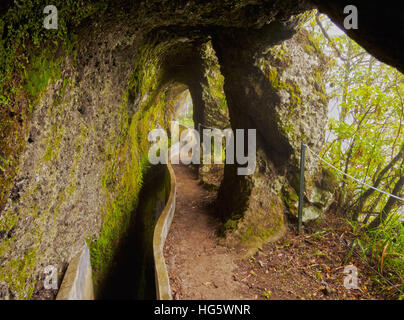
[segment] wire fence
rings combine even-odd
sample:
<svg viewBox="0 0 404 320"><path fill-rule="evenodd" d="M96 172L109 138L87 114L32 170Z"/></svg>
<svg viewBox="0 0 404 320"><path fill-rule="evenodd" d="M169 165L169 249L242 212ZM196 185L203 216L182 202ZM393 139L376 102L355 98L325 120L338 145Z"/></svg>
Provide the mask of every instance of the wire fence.
<svg viewBox="0 0 404 320"><path fill-rule="evenodd" d="M334 169L345 176L348 177L353 180L370 188L377 191L389 196L397 199L401 201L404 201L404 199L402 198L382 190L378 188L372 186L344 172L337 168L326 160L320 156L307 146L307 144L304 144L305 148L307 148L311 153L314 156Z"/></svg>
<svg viewBox="0 0 404 320"><path fill-rule="evenodd" d="M343 175L355 181L372 189L399 200L404 202L404 199L380 189L372 186L344 172L337 168L328 161L323 158L304 143L302 141L302 151L301 155L302 157L301 161L301 165L304 171L304 149L308 149L312 155ZM390 285L390 289L387 290L396 289L401 295L403 292L400 287L400 284L394 284L390 281L371 265L368 260L363 258L361 254L355 252L354 247L354 242L352 248L352 253L363 262L388 284ZM304 182L304 177L302 178Z"/></svg>
<svg viewBox="0 0 404 320"><path fill-rule="evenodd" d="M308 149L313 156L338 172L343 175L355 181L360 184L364 185L372 189L382 193L390 197L396 198L397 200L404 201L404 199L400 197L370 185L344 172L333 165L311 149L308 145L302 142L301 165L302 172L301 173L301 183L303 184L303 188L300 190L304 189L304 160L305 154L304 149ZM396 285L395 285L385 277L377 270L365 259L359 254L353 250L353 254L360 259L365 263L379 276L387 283L390 285L390 288L395 289L401 294L404 292ZM215 128L210 127L202 124L203 123L198 123L198 131L200 132L202 128L210 129L214 130ZM301 217L302 213L299 213L299 234L301 229ZM301 202L299 205L299 210L303 210L303 205ZM302 202L302 193L298 200Z"/></svg>

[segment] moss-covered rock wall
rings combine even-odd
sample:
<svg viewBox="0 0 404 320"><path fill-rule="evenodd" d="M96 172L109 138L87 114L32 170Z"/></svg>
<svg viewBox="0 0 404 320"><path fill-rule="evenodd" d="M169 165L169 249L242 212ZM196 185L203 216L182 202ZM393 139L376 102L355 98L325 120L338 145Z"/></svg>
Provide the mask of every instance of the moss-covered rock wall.
<svg viewBox="0 0 404 320"><path fill-rule="evenodd" d="M59 9L58 30L43 29L43 9L48 3L43 0L6 1L0 10L0 283L4 297L24 299L45 297L42 280L45 265L56 265L60 280L68 263L86 240L90 245L96 288L103 281L114 256L117 245L127 229L132 209L136 207L143 174L147 166L148 132L158 126L167 128L175 107L175 99L187 86L193 99L195 121L212 126L227 126L227 105L231 128L257 129L257 169L251 177L236 176L235 166L226 166L224 179L219 194L220 214L224 220L229 242L248 243L254 246L282 234L285 226L284 212L295 214L299 141L304 139L316 152L320 146L325 114L324 88L321 79L321 57L316 54L304 33L295 33L301 21L298 15L313 7L310 2L301 0L273 1L232 0L226 1L202 1L56 0L52 3ZM324 188L333 183L309 161L308 188L305 205L313 210L313 216L329 204L330 196ZM380 50L388 37L374 34L373 40L356 31L349 31L363 40L365 47L386 58L386 50ZM340 1L334 0L320 7L341 20ZM377 11L364 1L363 8L377 16ZM391 48L400 41L391 41L387 47ZM395 55L388 61L398 62ZM387 27L379 25L380 30L385 31ZM364 24L372 25L366 18Z"/></svg>
<svg viewBox="0 0 404 320"><path fill-rule="evenodd" d="M213 3L174 5L169 2L123 2L121 7L113 7L110 2L57 3L64 19L63 29L49 34L33 23L19 33L20 40L14 48L16 57L26 61L13 67L19 74L20 87L18 91L9 78L2 82L3 97L9 97L14 102L3 104L10 110L17 105L21 106L19 116L24 118L21 127L13 129L20 137L5 159L15 152L14 174L4 175L10 184L3 189L4 208L0 216L1 236L0 282L6 283L11 297L18 299L41 297L44 266L54 265L58 268L60 280L68 263L86 240L90 245L95 287L99 287L108 271L120 240L125 233L142 184L142 175L147 166L148 132L158 126L167 128L173 111L174 101L185 85L190 89L199 122L227 127L227 103L223 88L224 79L219 70L218 61L208 39L216 32L210 28L247 27L261 28L267 21L275 20L274 9L287 8L281 4ZM27 17L31 22L41 18L38 9L44 3L32 1L28 3L22 16L13 5L7 12L16 23ZM7 34L3 43L10 43L12 36ZM25 97L21 104L15 99ZM12 135L6 131L7 140ZM34 8L32 17L29 10ZM12 59L5 64L16 61Z"/></svg>
<svg viewBox="0 0 404 320"><path fill-rule="evenodd" d="M321 76L325 70L328 63L322 55L308 52L308 48L313 46L306 31L299 28L307 17L303 15L298 18L289 19L285 25L275 22L255 33L250 32L248 37L243 30L218 32L213 39L213 44L216 49L225 79L224 88L228 101L232 128L257 129L257 168L252 176L238 176L235 165L226 165L224 179L219 192L218 204L221 208L221 212L228 243L256 247L267 241L282 236L286 229L286 217L295 219L297 215L300 149L301 141L305 141L314 151L319 152L324 141L324 130L327 118L327 101ZM319 218L332 202L332 187L327 190L321 188L322 173L313 157L307 157L305 176L306 180L304 221ZM235 49L240 45L236 40L242 37L247 38L243 45L243 50Z"/></svg>

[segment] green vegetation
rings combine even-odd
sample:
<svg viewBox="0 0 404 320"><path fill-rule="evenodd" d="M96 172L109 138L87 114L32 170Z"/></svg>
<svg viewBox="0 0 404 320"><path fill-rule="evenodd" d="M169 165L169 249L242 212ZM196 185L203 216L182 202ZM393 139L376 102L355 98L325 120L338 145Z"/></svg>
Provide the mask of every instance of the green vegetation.
<svg viewBox="0 0 404 320"><path fill-rule="evenodd" d="M33 273L37 254L37 249L35 245L25 251L23 256L19 259L10 260L1 268L0 277L0 282L3 281L7 282L13 290L16 295L15 299L30 299L35 286L35 281L32 281L31 274ZM7 212L0 221L0 233L6 233L8 237L0 242L0 257L5 252L10 249L10 245L16 236L11 234L14 227L18 220L17 217ZM37 234L37 229L32 232ZM36 244L40 241L39 239Z"/></svg>
<svg viewBox="0 0 404 320"><path fill-rule="evenodd" d="M404 78L401 73L377 61L345 35L325 36L331 25L317 16L304 15L304 20L313 17L306 26L312 30L304 47L307 54L316 55L327 61L328 72L323 76L324 66L313 70L312 77L321 100L334 100L337 110L329 122L327 142L321 154L335 166L362 181L403 198L404 131ZM47 30L42 27L44 5L49 4L42 0L26 0L22 6L17 0L0 18L0 212L3 208L19 163L19 157L24 147L31 115L50 83L59 79L63 81L62 91L54 101L52 116L64 115L63 95L70 84L69 78L62 78L63 65L67 56L75 57L77 44L82 40L77 35L84 21L101 16L113 1L55 0L52 4L59 8L59 25L57 30ZM141 45L124 95L120 113L121 120L120 133L102 146L106 165L100 181L106 201L101 213L103 219L100 234L87 239L91 252L95 289L100 287L113 262L118 245L127 232L132 214L136 208L144 174L149 166L147 156L149 146L148 133L158 125L166 129L175 104L168 95L169 88L163 86L159 79L161 59L168 43L148 43ZM359 252L363 258L377 268L380 275L375 278L384 290L403 289L404 234L399 201L340 176L337 203L357 236L350 252ZM13 231L19 218L14 212L5 211L0 222L0 256L16 248L20 258L7 260L1 267L0 281L6 281L19 299L30 299L37 280L32 278L38 253L37 246L42 236L41 230L32 223L34 230L23 235L34 239L25 250L11 246L16 237ZM239 213L245 209L233 204L238 211L223 226L225 232L242 228L240 242L264 240L274 235L283 225L283 206L274 201L265 207L251 209L245 220ZM296 82L281 80L281 70L291 64L283 44L271 50L275 64L263 59L260 66L275 90L287 92L290 100L290 115L302 102L302 92ZM213 56L211 43L206 43L201 50L207 72L203 89L211 94L210 103L220 109L219 115L223 116L227 110L227 101L223 90L224 78L220 74L218 62ZM69 183L55 195L56 199L52 214L54 220L62 205L75 191L79 161L90 129L83 127L75 142ZM48 164L59 159L59 154L66 131L53 122L46 136L46 150L41 159L41 164ZM20 219L42 215L41 219L46 219L50 212L41 212L34 204L25 212L19 212ZM290 210L298 195L292 190L285 190L284 201ZM181 118L181 123L188 126L194 125L191 111ZM282 128L290 135L294 134L293 125L289 123ZM129 102L137 105L133 115L129 113ZM269 299L271 292L265 288L262 295ZM312 255L324 256L323 251L315 250ZM37 184L24 195L36 192ZM335 184L330 173L330 184ZM149 232L152 227L150 222L147 226ZM224 159L224 148L220 152Z"/></svg>
<svg viewBox="0 0 404 320"><path fill-rule="evenodd" d="M205 75L207 79L208 85L208 89L210 93L214 98L216 104L220 109L227 110L227 102L223 87L224 83L224 78L220 71L220 67L215 53L210 40L202 45L201 53L202 53L203 62L205 69L207 73Z"/></svg>
<svg viewBox="0 0 404 320"><path fill-rule="evenodd" d="M8 262L5 268L8 272L0 273L0 281L4 280L10 284L18 295L17 299L30 299L31 296L34 290L35 282L28 285L28 281L30 277L34 267L36 259L37 251L36 247L28 249L23 258L19 260L15 260Z"/></svg>
<svg viewBox="0 0 404 320"><path fill-rule="evenodd" d="M29 105L29 113L30 115L39 97L40 93L45 90L50 80L60 79L60 64L62 59L60 58L54 61L50 56L53 50L44 50L40 56L35 56L33 57L30 65L24 71L25 84L24 85L25 92L32 102ZM47 53L49 57L45 57Z"/></svg>
<svg viewBox="0 0 404 320"><path fill-rule="evenodd" d="M74 31L84 20L97 14L103 14L109 5L109 1L98 1L70 0L66 1L58 0L52 2L58 9L58 30L46 30L43 26L42 22L44 18L43 9L48 3L42 0L26 0L22 6L17 2L8 9L0 18L0 172L0 209L4 206L7 194L16 173L19 155L25 147L25 138L27 131L29 118L41 94L46 88L49 82L60 78L60 66L66 56L74 51L74 47L77 41L77 37Z"/></svg>
<svg viewBox="0 0 404 320"><path fill-rule="evenodd" d="M352 248L346 258L347 262L355 252L365 261L373 266L376 271L372 278L378 284L381 291L390 298L397 298L397 293L401 291L398 298L403 299L404 283L404 252L403 248L404 238L404 226L400 220L400 216L396 214L392 214L389 219L377 228L362 233L358 224L349 220L348 221L357 237L354 241Z"/></svg>
<svg viewBox="0 0 404 320"><path fill-rule="evenodd" d="M318 14L305 25L311 34L310 42L316 52L322 52L328 61L328 69L323 80L319 79L318 70L313 71L313 80L322 85L327 82L327 98L334 106L330 113L326 142L321 155L340 170L371 186L385 191L399 197L403 197L404 171L404 99L404 76L397 70L378 61L352 40L340 32L338 33L327 18ZM377 268L379 272L375 277L387 294L394 287L391 293L397 293L397 287L403 292L403 273L404 237L402 221L403 209L402 201L374 190L338 173L337 207L351 225L357 237L351 252L358 250L366 261Z"/></svg>
<svg viewBox="0 0 404 320"><path fill-rule="evenodd" d="M137 138L137 132L142 125L146 127L148 122L144 119L142 122L132 121L130 126L127 130L123 129L120 139L124 141L110 149L110 156L112 160L106 167L101 183L104 190L107 201L102 213L103 219L103 224L100 236L96 239L89 239L95 287L96 291L102 282L113 260L115 252L120 240L124 236L129 225L130 215L137 203L137 197L142 185L142 177L146 168L147 160L144 150L139 150L139 142ZM125 157L129 153L129 160Z"/></svg>
<svg viewBox="0 0 404 320"><path fill-rule="evenodd" d="M158 53L161 48L150 45L146 45L138 58L123 98L121 132L116 141L111 141L105 150L106 158L110 159L105 168L105 172L101 179L101 183L106 199L106 204L102 211L103 222L101 233L97 238L88 239L90 249L94 283L96 292L99 290L107 274L113 263L116 249L128 230L131 214L137 206L139 193L142 186L142 178L149 166L148 155L150 143L147 139L148 133L158 124L167 129L169 125L170 110L166 110L166 105L171 105L172 101L168 100L164 89L159 86L157 74L158 66ZM135 97L139 95L148 97L140 102L139 110L129 119L127 103L130 96Z"/></svg>
<svg viewBox="0 0 404 320"><path fill-rule="evenodd" d="M25 146L29 120L32 112L49 83L61 78L61 67L67 55L75 56L74 49L78 39L74 31L84 20L96 14L102 14L108 6L109 1L98 1L70 0L66 1L56 0L52 4L57 6L59 17L57 30L46 30L42 23L44 18L43 9L49 2L38 0L26 0L22 5L16 1L0 18L0 211L2 210L16 173L20 155ZM9 284L11 291L16 294L16 299L29 299L33 292L37 280L31 278L36 261L37 247L42 235L40 229L36 228L25 235L25 237L35 239L35 244L21 253L21 257L8 261L0 270L0 281L5 281ZM7 234L7 238L1 241L0 248L1 255L6 256L7 251L12 250L15 237L13 230L18 218L11 212L5 212L2 216L0 228L0 234ZM64 132L55 125L47 139L47 150L43 157L44 162L52 161L58 156L60 143ZM58 195L56 208L53 213L53 217L57 216L57 211L66 198L71 195L75 187L74 177L71 184ZM54 114L63 113L62 106L55 100ZM36 218L38 208L31 208L32 212L24 213L20 212L20 216L26 214ZM64 90L69 84L68 80L64 78ZM42 212L41 219L45 219L48 215ZM58 98L64 97L63 89ZM28 190L26 194L30 194L36 190Z"/></svg>
<svg viewBox="0 0 404 320"><path fill-rule="evenodd" d="M180 109L177 114L176 119L181 125L193 128L194 127L193 114L193 110L192 99L191 99L189 91L188 90L186 91L180 95L177 101L180 107Z"/></svg>
<svg viewBox="0 0 404 320"><path fill-rule="evenodd" d="M25 83L25 88L33 99L46 87L48 79L57 76L58 64L59 60L54 58L55 51L51 52L52 56L43 57L39 56L51 48L59 48L68 53L72 51L77 38L73 30L80 25L82 21L95 14L101 14L108 8L108 1L76 1L72 0L66 1L57 0L52 3L59 8L58 30L46 30L41 23L44 19L43 8L47 5L47 1L35 0L24 1L24 6L13 5L0 19L0 33L1 37L0 46L0 102L12 109L15 96Z"/></svg>
<svg viewBox="0 0 404 320"><path fill-rule="evenodd" d="M302 93L300 88L297 83L289 80L287 81L282 80L278 72L277 68L273 67L267 59L261 59L260 66L262 70L268 79L272 86L276 91L284 90L289 93L290 99L290 104L291 106L289 112L292 113L295 109L298 106L302 104L301 95Z"/></svg>

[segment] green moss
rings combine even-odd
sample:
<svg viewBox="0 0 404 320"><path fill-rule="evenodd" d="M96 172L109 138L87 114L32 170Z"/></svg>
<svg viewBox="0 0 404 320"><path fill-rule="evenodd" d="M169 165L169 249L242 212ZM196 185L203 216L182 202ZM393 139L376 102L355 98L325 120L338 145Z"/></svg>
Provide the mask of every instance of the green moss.
<svg viewBox="0 0 404 320"><path fill-rule="evenodd" d="M253 197L259 197L260 200L265 202L264 206L258 205L251 206L245 214L242 222L239 223L236 233L240 243L247 248L254 249L261 247L263 243L276 240L280 236L282 235L285 229L283 214L285 207L283 203L276 196L262 197L257 194Z"/></svg>
<svg viewBox="0 0 404 320"><path fill-rule="evenodd" d="M306 31L305 32L305 37L307 38L306 43L306 44L304 47L305 51L310 54L313 55L315 54L321 61L325 61L326 59L324 55L323 50L321 50L320 44L320 40L316 38L311 34Z"/></svg>
<svg viewBox="0 0 404 320"><path fill-rule="evenodd" d="M292 109L297 106L301 104L302 100L301 99L302 93L300 88L296 82L289 80L285 81L281 80L281 77L279 73L278 68L271 66L268 60L262 59L260 63L261 69L264 73L274 89L278 91L283 90L287 91L289 93L291 101L291 105Z"/></svg>
<svg viewBox="0 0 404 320"><path fill-rule="evenodd" d="M270 223L264 225L258 224L252 221L246 223L246 231L244 231L240 237L240 242L249 247L260 247L262 243L266 242L273 236L278 233L280 229L283 225L283 217L277 213L271 216Z"/></svg>
<svg viewBox="0 0 404 320"><path fill-rule="evenodd" d="M124 144L114 149L113 154L113 159L106 169L101 183L107 198L107 203L102 212L103 218L103 224L100 237L89 242L91 251L91 258L96 291L102 282L113 260L116 249L120 240L124 235L129 225L130 218L130 214L136 205L137 201L137 197L142 184L142 176L146 166L145 160L139 158L139 154L135 154L133 150L137 150L137 143L133 126L136 126L136 122L132 120L131 129L131 133ZM118 158L125 153L131 148L131 155L127 163Z"/></svg>
<svg viewBox="0 0 404 320"><path fill-rule="evenodd" d="M302 101L301 97L302 93L300 87L294 82L289 80L281 84L283 84L283 89L284 89L289 93L290 97L290 112L291 112L297 107L301 105Z"/></svg>
<svg viewBox="0 0 404 320"><path fill-rule="evenodd" d="M315 69L312 74L313 78L313 87L316 93L324 104L328 104L328 100L325 94L325 87L321 70L320 68L316 69Z"/></svg>
<svg viewBox="0 0 404 320"><path fill-rule="evenodd" d="M296 29L296 30L301 31L304 26L304 25L313 20L317 11L316 9L314 10L310 10L303 13L298 16L298 23Z"/></svg>
<svg viewBox="0 0 404 320"><path fill-rule="evenodd" d="M53 103L54 108L55 107L61 104L62 104L63 96L64 98L67 88L69 88L71 86L71 82L70 79L65 77L64 79L63 77L63 82L62 87L59 92Z"/></svg>
<svg viewBox="0 0 404 320"><path fill-rule="evenodd" d="M61 191L59 193L57 197L57 202L53 212L53 219L54 221L56 217L58 212L63 203L71 196L76 189L76 180L74 180L64 189Z"/></svg>
<svg viewBox="0 0 404 320"><path fill-rule="evenodd" d="M333 192L337 189L338 185L338 181L336 176L335 176L334 172L327 168L322 168L322 178L320 186L323 190L327 190L328 191Z"/></svg>
<svg viewBox="0 0 404 320"><path fill-rule="evenodd" d="M42 159L45 162L49 162L53 159L59 156L59 146L62 139L64 135L64 131L63 127L61 128L60 129L57 125L53 125L49 135L46 140L47 148L44 155Z"/></svg>
<svg viewBox="0 0 404 320"><path fill-rule="evenodd" d="M9 212L7 212L7 213L1 216L0 223L0 232L7 232L12 229L15 224L17 220L17 217L13 215Z"/></svg>
<svg viewBox="0 0 404 320"><path fill-rule="evenodd" d="M310 55L312 56L313 55L316 53L315 47L314 47L309 43L305 43L303 46L304 51Z"/></svg>
<svg viewBox="0 0 404 320"><path fill-rule="evenodd" d="M233 216L224 223L221 228L220 231L221 234L224 235L228 232L234 230L236 230L239 222L242 218L242 215L238 214Z"/></svg>
<svg viewBox="0 0 404 320"><path fill-rule="evenodd" d="M25 252L24 256L20 259L12 260L7 262L0 270L0 282L3 281L7 282L9 284L11 291L17 295L15 298L20 299L25 299L29 300L34 290L36 282L31 280L31 276L33 272L37 256L37 248L33 247Z"/></svg>
<svg viewBox="0 0 404 320"><path fill-rule="evenodd" d="M203 89L202 96L205 105L205 109L203 113L203 121L213 127L225 128L230 126L229 120L227 100L224 90L224 78L220 71L220 66L214 50L210 41L203 43L200 50L202 58L202 64L204 71L204 80L201 84Z"/></svg>
<svg viewBox="0 0 404 320"><path fill-rule="evenodd" d="M158 90L153 90L157 88L158 76L158 52L159 48L153 43L144 45L139 53L134 66L133 71L129 80L124 99L127 101L130 95L134 97L141 96L148 96L147 100L142 102L147 106L153 98L149 93L154 91L156 95Z"/></svg>
<svg viewBox="0 0 404 320"><path fill-rule="evenodd" d="M4 205L16 173L19 155L25 148L29 117L41 94L50 82L60 77L60 64L69 53L75 54L74 47L78 39L72 30L90 16L101 15L107 10L110 1L56 0L51 3L59 9L58 30L46 30L41 23L44 18L43 9L48 3L41 0L27 0L20 3L15 2L0 18L0 105L0 154L1 158L0 169L4 173L0 175L0 211ZM46 157L51 158L51 149Z"/></svg>
<svg viewBox="0 0 404 320"><path fill-rule="evenodd" d="M296 204L298 200L298 196L294 188L288 185L284 185L282 189L282 199L285 205L288 210L293 216L297 216L298 212L297 211Z"/></svg>
<svg viewBox="0 0 404 320"><path fill-rule="evenodd" d="M281 72L280 69L271 66L269 60L263 58L260 62L261 69L266 76L268 80L271 84L272 88L278 91L285 90L289 95L290 102L288 111L289 117L302 103L302 92L298 84L291 80L282 80L279 72ZM293 127L290 123L283 128L285 132L292 134L293 132Z"/></svg>
<svg viewBox="0 0 404 320"><path fill-rule="evenodd" d="M27 94L31 101L29 108L29 112L31 113L34 106L37 102L39 98L41 92L45 90L50 80L54 80L60 78L61 71L60 66L61 61L59 59L55 61L50 58L46 57L46 54L42 54L41 56L34 56L29 66L24 70L24 74L25 82L24 87Z"/></svg>
<svg viewBox="0 0 404 320"><path fill-rule="evenodd" d="M128 230L131 214L137 206L139 193L142 186L142 178L149 165L147 154L151 143L147 139L148 134L158 123L168 129L166 105L170 103L164 89L159 85L158 70L158 60L156 56L161 48L148 45L141 51L129 81L123 97L124 102L121 108L121 132L115 141L111 141L104 150L104 154L107 163L100 181L106 199L106 203L102 210L103 221L101 233L97 238L88 239L90 249L94 283L96 293L100 289L107 273L112 266L118 245ZM127 104L130 96L137 98L138 94L142 97L147 96L147 99L142 99L138 111L129 119Z"/></svg>

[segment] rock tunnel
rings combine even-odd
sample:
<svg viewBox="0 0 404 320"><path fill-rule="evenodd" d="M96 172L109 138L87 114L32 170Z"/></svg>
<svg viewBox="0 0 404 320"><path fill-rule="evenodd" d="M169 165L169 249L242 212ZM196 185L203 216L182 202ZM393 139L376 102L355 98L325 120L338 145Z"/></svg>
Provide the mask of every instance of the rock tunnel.
<svg viewBox="0 0 404 320"><path fill-rule="evenodd" d="M10 296L16 299L29 299L41 291L45 265L56 265L61 279L68 263L86 241L89 245L96 289L105 281L119 243L128 228L131 214L138 205L139 195L147 168L148 132L157 127L169 129L179 96L189 89L193 105L193 121L210 127L257 130L257 168L252 176L238 176L234 165L225 165L223 179L218 192L217 213L223 223L242 220L228 235L229 246L244 240L252 246L281 237L287 228L286 211L293 218L297 214L295 206L298 183L300 142L304 139L311 148L318 151L324 138L327 113L321 63L322 56L308 47L315 46L300 26L315 7L342 27L344 18L343 7L349 3L358 6L360 28L346 31L350 36L377 58L404 72L401 45L403 27L398 4L384 6L363 1L332 0L327 2L295 0L279 1L118 1L80 1L74 6L55 1L60 10L60 30L34 30L14 53L30 57L22 75L14 78L14 87L24 90L7 90L14 111L2 117L15 118L2 134L1 155L14 160L1 174L0 205L0 281L6 283ZM326 175L316 163L308 162L306 176L307 186L305 204L309 216L317 216L329 206L333 186L326 183ZM20 14L13 14L18 8L11 2L3 7L0 14L14 29L25 20L29 31L31 21L42 21L42 1L31 1L19 8ZM10 39L12 29L5 27L0 28L2 39ZM45 85L37 82L35 78L46 79Z"/></svg>

